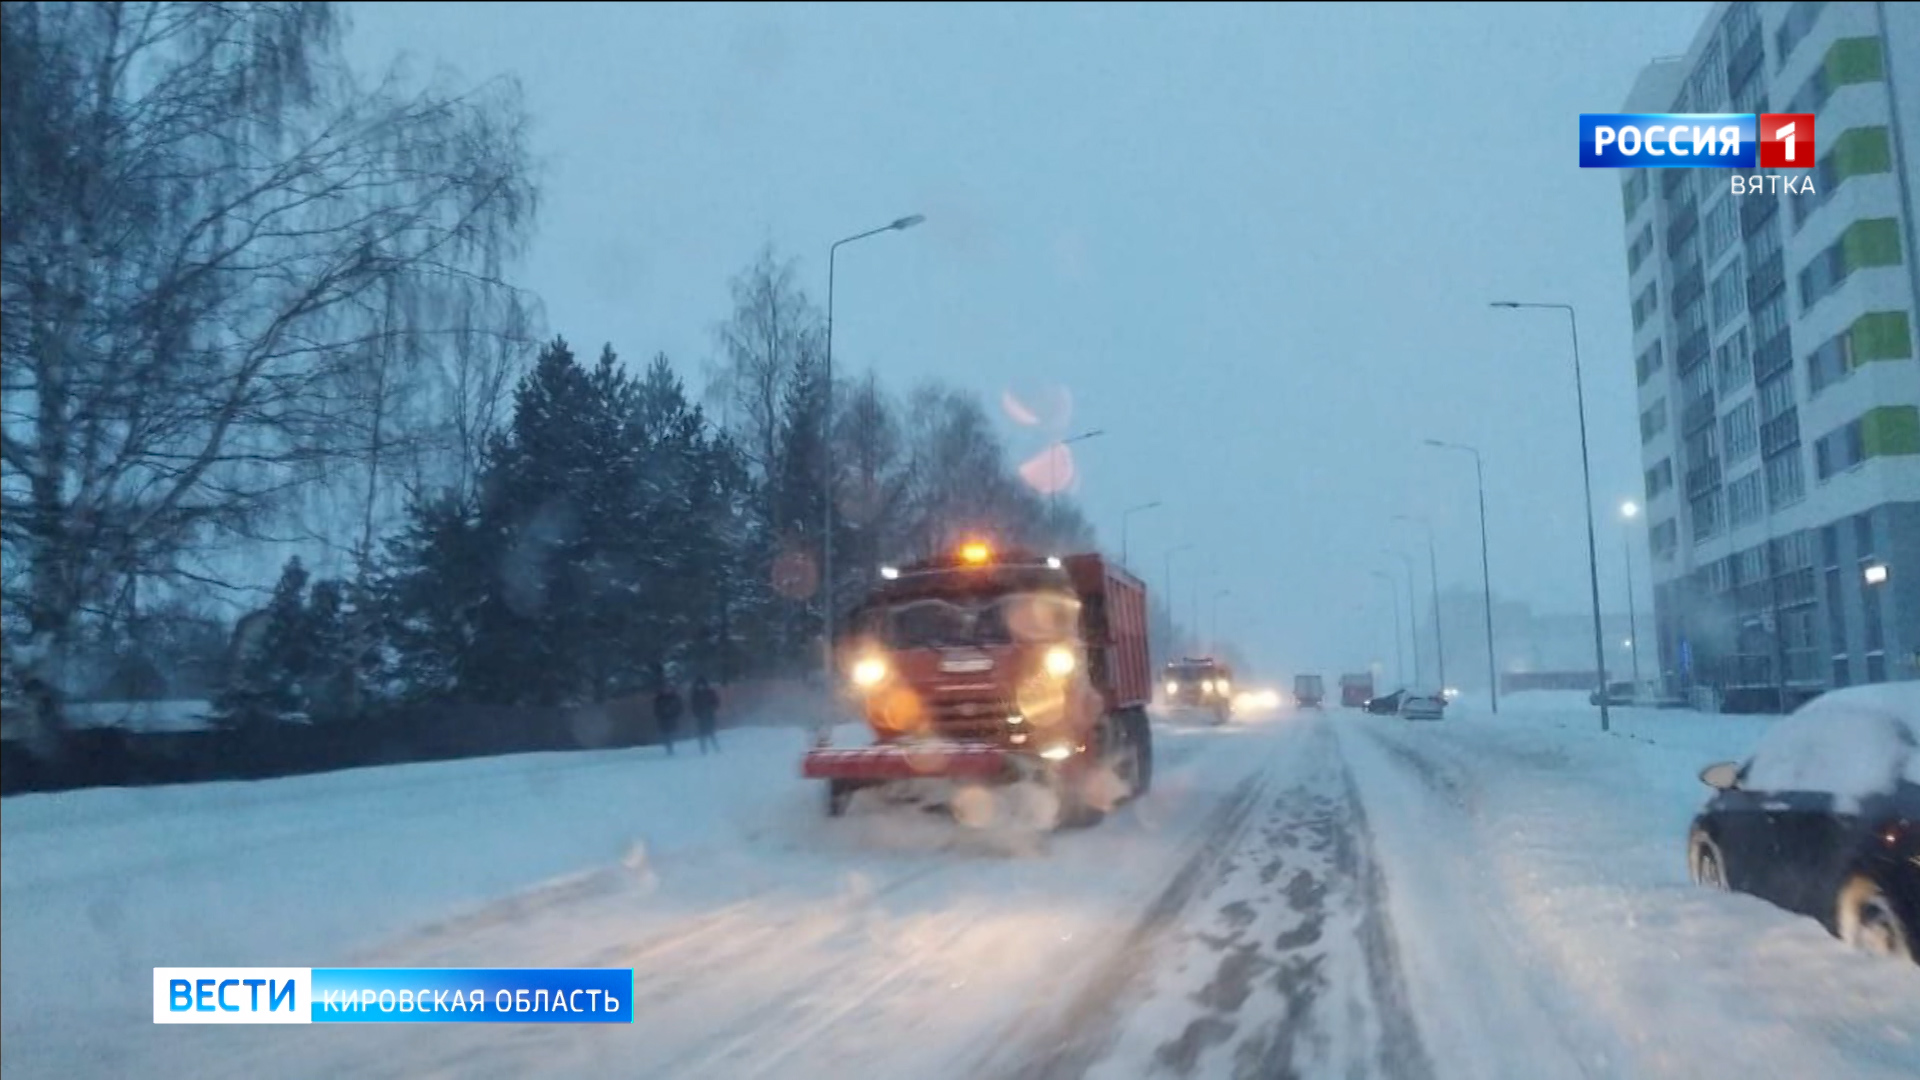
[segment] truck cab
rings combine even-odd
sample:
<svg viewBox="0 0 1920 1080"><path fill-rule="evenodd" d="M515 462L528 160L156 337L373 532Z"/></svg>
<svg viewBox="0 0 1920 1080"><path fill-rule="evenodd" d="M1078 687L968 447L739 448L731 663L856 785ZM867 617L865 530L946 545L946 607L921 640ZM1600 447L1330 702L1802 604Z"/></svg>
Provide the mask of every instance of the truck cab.
<svg viewBox="0 0 1920 1080"><path fill-rule="evenodd" d="M1210 657L1180 659L1167 664L1164 673L1165 702L1169 709L1177 711L1200 711L1211 715L1216 723L1224 723L1231 717L1234 683L1230 667Z"/></svg>
<svg viewBox="0 0 1920 1080"><path fill-rule="evenodd" d="M1145 793L1151 782L1151 734L1145 711L1148 689L1145 591L1138 579L1096 555L1041 557L1022 552L997 553L984 542L969 542L951 556L882 570L882 579L857 608L835 656L875 742L864 748L817 747L804 762L803 775L828 781L828 812L839 815L857 790L876 786L938 799L939 788L957 783L993 785L1032 779L1054 790L1068 824L1094 821L1112 804L1083 790L1104 770L1126 795Z"/></svg>

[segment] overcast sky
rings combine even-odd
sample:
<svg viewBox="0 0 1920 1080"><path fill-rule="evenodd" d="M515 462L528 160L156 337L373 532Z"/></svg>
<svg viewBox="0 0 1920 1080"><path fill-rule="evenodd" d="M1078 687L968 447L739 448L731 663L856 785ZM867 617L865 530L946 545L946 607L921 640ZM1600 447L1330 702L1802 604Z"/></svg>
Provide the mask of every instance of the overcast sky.
<svg viewBox="0 0 1920 1080"><path fill-rule="evenodd" d="M469 81L511 72L524 82L544 172L545 211L523 281L544 299L551 328L588 354L607 341L636 364L664 349L697 386L728 304L727 282L766 242L799 259L807 288L823 303L830 242L916 211L926 225L841 249L835 355L843 370L874 368L897 390L927 375L1030 403L1070 400L1042 431L1006 424L1016 454L1039 453L1048 437L1100 427L1107 435L1075 447L1081 501L1114 551L1123 508L1158 498L1166 507L1132 519L1132 564L1158 590L1168 546L1195 543L1174 565L1181 609L1223 588L1222 629L1272 670L1345 670L1386 648L1383 544L1415 554L1425 596L1425 539L1391 514L1429 515L1436 526L1442 586L1480 584L1471 459L1420 447L1426 437L1473 443L1486 454L1494 590L1545 610L1585 612L1588 595L1579 449L1567 327L1558 313L1490 311L1496 297L1571 302L1580 308L1605 607L1625 606L1619 502L1642 491L1618 173L1577 169L1577 113L1616 109L1644 62L1686 50L1707 3L1048 7L354 4L353 56L382 64L398 53L451 66ZM1634 540L1643 613L1649 611L1644 530Z"/></svg>

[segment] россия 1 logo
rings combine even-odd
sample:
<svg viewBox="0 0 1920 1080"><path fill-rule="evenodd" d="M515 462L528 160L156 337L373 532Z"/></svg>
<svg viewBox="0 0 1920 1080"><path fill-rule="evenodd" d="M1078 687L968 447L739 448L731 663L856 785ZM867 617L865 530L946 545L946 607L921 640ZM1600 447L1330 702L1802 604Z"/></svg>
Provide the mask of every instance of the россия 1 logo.
<svg viewBox="0 0 1920 1080"><path fill-rule="evenodd" d="M1580 168L1699 168L1812 170L1816 166L1815 114L1580 114ZM1732 193L1814 193L1812 175L1792 176L1735 174L1732 178Z"/></svg>
<svg viewBox="0 0 1920 1080"><path fill-rule="evenodd" d="M1812 169L1815 165L1814 114L1642 114L1580 114L1580 167L1585 168L1765 168Z"/></svg>

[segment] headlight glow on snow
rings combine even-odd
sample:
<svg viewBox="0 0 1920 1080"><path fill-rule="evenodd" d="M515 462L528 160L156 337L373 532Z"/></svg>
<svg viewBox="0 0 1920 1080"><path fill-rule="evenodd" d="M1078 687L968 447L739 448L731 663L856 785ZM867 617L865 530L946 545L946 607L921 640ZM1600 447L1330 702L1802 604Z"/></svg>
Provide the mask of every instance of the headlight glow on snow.
<svg viewBox="0 0 1920 1080"><path fill-rule="evenodd" d="M887 671L885 661L877 657L867 657L857 661L852 670L852 677L855 684L863 688L873 687L883 680Z"/></svg>
<svg viewBox="0 0 1920 1080"><path fill-rule="evenodd" d="M1072 651L1064 646L1054 646L1045 653L1044 664L1047 672L1056 677L1063 678L1071 674L1075 669L1077 662Z"/></svg>

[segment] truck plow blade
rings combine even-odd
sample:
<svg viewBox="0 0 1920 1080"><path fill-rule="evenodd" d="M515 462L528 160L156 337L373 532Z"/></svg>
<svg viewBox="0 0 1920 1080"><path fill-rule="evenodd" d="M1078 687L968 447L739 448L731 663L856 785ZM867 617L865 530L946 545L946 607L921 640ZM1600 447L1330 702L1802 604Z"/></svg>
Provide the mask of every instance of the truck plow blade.
<svg viewBox="0 0 1920 1080"><path fill-rule="evenodd" d="M817 748L808 752L803 761L802 774L810 779L870 781L888 781L922 779L957 779L996 780L1009 775L1013 755L999 747L958 744L930 744L912 746L890 745L855 748Z"/></svg>

